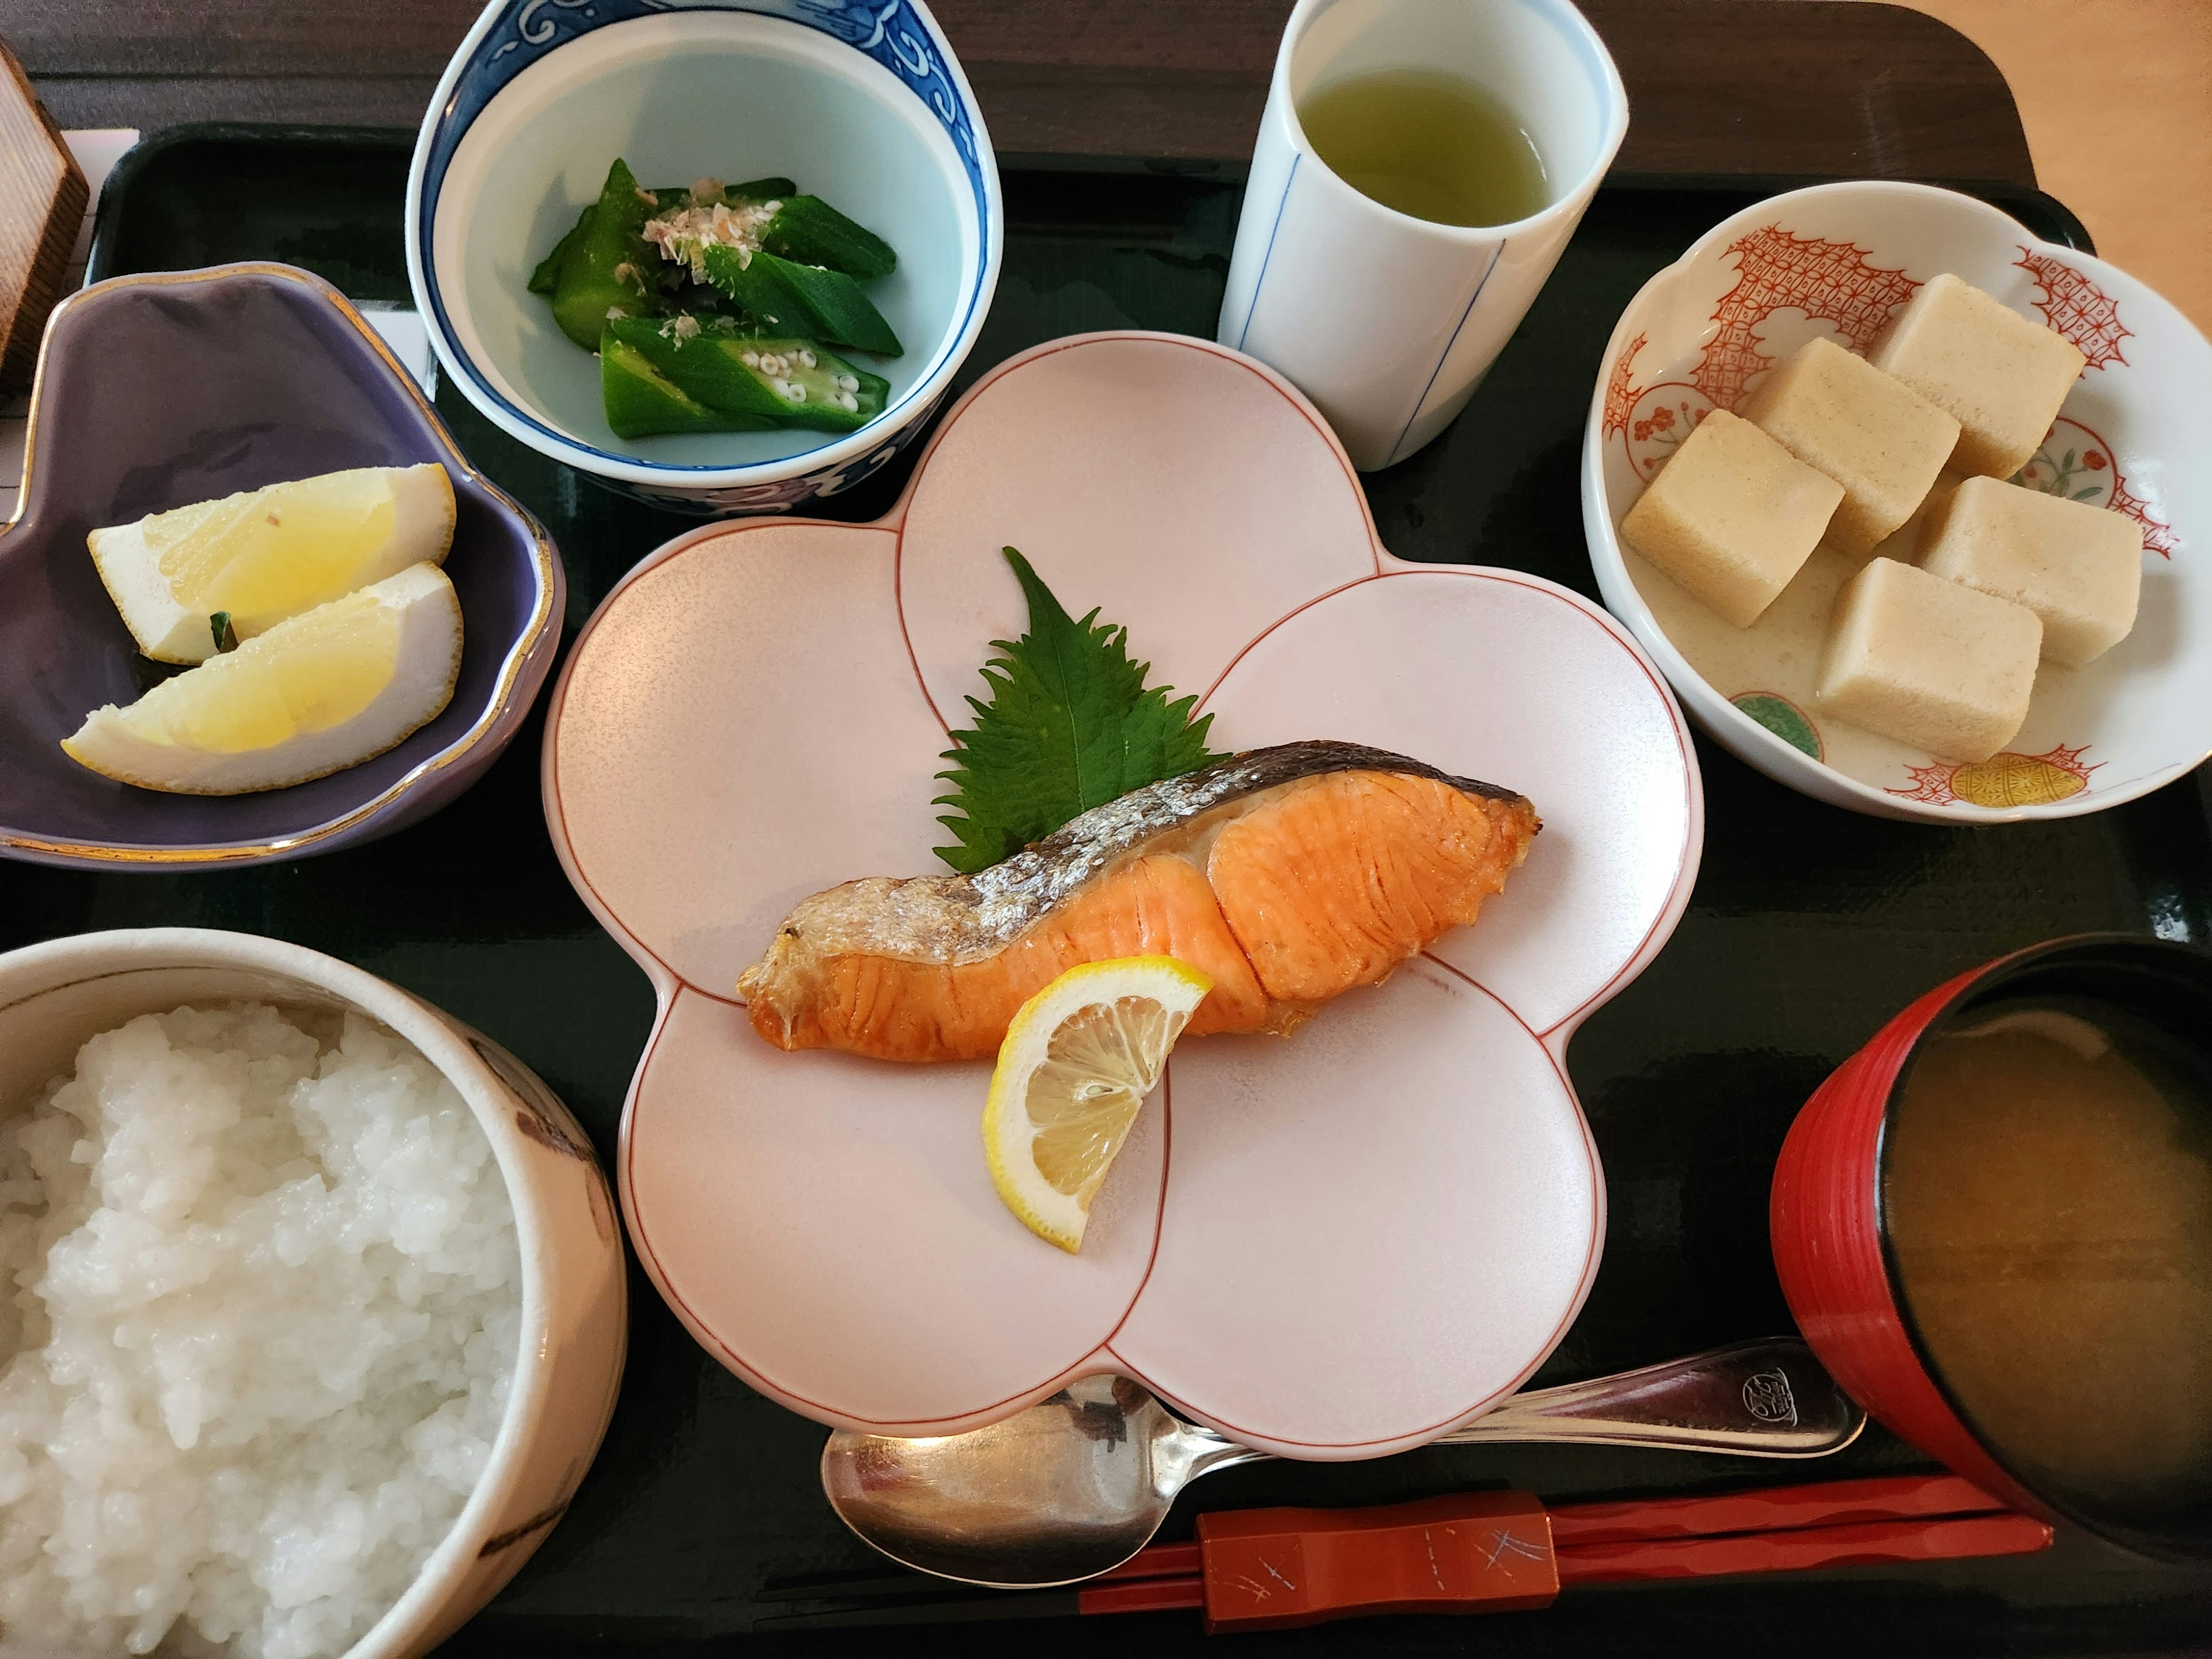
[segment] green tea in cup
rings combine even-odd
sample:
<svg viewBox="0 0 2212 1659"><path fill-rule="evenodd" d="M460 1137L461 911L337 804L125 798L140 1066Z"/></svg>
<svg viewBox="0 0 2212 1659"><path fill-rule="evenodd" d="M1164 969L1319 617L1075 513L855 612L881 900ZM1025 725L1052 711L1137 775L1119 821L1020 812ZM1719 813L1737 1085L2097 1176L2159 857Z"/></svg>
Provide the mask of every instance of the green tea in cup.
<svg viewBox="0 0 2212 1659"><path fill-rule="evenodd" d="M1255 145L1217 331L1218 341L1281 372L1316 404L1360 471L1395 465L1434 439L1465 405L1550 273L1620 147L1628 123L1626 92L1602 40L1567 0L1295 0Z"/></svg>
<svg viewBox="0 0 2212 1659"><path fill-rule="evenodd" d="M1346 184L1389 209L1432 222L1464 228L1510 224L1542 211L1551 202L1550 183L1541 155L1528 133L1509 107L1468 80L1430 70L1393 69L1359 73L1313 89L1297 105L1298 121L1316 157Z"/></svg>

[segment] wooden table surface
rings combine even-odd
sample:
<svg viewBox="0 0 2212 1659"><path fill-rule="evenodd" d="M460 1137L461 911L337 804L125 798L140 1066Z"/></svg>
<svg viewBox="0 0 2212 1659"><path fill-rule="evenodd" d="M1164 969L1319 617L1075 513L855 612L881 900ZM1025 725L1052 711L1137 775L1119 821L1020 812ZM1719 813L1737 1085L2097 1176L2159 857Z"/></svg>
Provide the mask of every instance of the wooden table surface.
<svg viewBox="0 0 2212 1659"><path fill-rule="evenodd" d="M2081 212L2104 250L2212 328L2212 0L1917 0L1918 12L1875 0L1587 0L1586 8L1619 58L1635 109L1621 170L2035 180ZM0 0L0 27L63 125L157 126L210 119L415 125L444 62L478 10L474 0L396 0L343 7L324 0ZM1248 155L1287 0L937 0L936 9L975 84L1003 155L1073 153L1236 159Z"/></svg>
<svg viewBox="0 0 2212 1659"><path fill-rule="evenodd" d="M1626 170L1920 175L2028 180L2028 158L2002 82L1983 55L1943 25L1899 7L1822 0L1590 0L1587 9L1619 58L1634 102L1634 123L1620 165ZM479 9L474 0L383 0L375 5L332 5L329 0L0 0L0 27L63 125L161 125L210 118L414 126L449 55ZM934 8L978 93L1000 152L1009 156L1046 152L1233 158L1248 156L1288 0L937 0Z"/></svg>
<svg viewBox="0 0 2212 1659"><path fill-rule="evenodd" d="M1636 109L1621 171L2034 180L2075 209L2106 252L2212 330L2212 0L1916 0L1917 11L1875 0L1585 0L1620 61ZM335 7L325 0L0 0L0 28L64 126L158 126L214 119L415 126L441 69L478 11L475 0L386 0L371 7ZM1001 154L1246 157L1289 0L939 0L935 9L973 81Z"/></svg>
<svg viewBox="0 0 2212 1659"><path fill-rule="evenodd" d="M2011 85L2043 187L2068 204L2089 227L2103 255L2152 285L2212 334L2212 0L1914 0L1915 4L1961 30L1990 54Z"/></svg>

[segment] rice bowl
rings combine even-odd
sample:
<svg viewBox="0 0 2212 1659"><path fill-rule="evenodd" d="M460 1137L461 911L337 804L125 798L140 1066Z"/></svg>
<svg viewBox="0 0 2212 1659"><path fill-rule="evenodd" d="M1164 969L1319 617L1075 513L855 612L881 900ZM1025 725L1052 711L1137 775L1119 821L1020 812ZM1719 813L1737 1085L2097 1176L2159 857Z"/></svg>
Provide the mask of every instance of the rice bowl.
<svg viewBox="0 0 2212 1659"><path fill-rule="evenodd" d="M626 1325L621 1252L610 1198L588 1145L556 1100L504 1050L373 976L295 945L196 929L146 929L63 939L0 956L0 1255L10 1275L0 1340L0 1652L143 1651L403 1658L434 1647L492 1595L551 1529L583 1475L613 1407Z"/></svg>
<svg viewBox="0 0 2212 1659"><path fill-rule="evenodd" d="M0 1137L0 1261L15 1287L0 1388L0 1641L9 1648L149 1651L175 1632L259 1659L320 1659L343 1652L403 1593L481 1476L512 1384L519 1337L520 1273L511 1208L485 1137L453 1086L392 1035L349 1013L329 1044L266 1003L143 1014L86 1042L75 1068Z"/></svg>

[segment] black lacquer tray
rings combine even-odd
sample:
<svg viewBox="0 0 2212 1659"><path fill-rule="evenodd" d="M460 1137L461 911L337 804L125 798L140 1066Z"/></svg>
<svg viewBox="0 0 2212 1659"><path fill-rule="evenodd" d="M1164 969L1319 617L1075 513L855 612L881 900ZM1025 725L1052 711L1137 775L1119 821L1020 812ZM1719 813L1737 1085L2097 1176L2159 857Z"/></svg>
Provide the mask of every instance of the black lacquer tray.
<svg viewBox="0 0 2212 1659"><path fill-rule="evenodd" d="M1575 1038L1569 1063L1604 1158L1611 1215L1605 1261L1587 1308L1537 1382L1563 1382L1790 1328L1765 1243L1765 1187L1783 1133L1807 1093L1899 1006L1948 975L2035 939L2098 928L2212 941L2212 799L2203 772L2100 815L2022 825L1960 830L1859 817L1796 795L1701 741L1709 822L1704 865L1689 913L1661 957ZM757 1593L780 1580L869 1571L874 1560L828 1511L816 1481L822 1430L752 1395L697 1348L638 1277L628 1376L613 1431L571 1510L513 1585L445 1650L454 1656L1012 1650L1043 1644L1080 1653L1194 1650L1206 1641L1189 1613L903 1631L774 1632ZM0 865L0 947L96 927L185 923L270 933L340 955L428 998L525 1056L568 1101L611 1161L622 1099L653 1012L646 980L591 919L557 868L539 815L537 718L481 783L436 817L380 843L282 866L198 875L89 874ZM1549 1612L1464 1620L1401 1619L1218 1640L1263 1653L2074 1653L2193 1650L2212 1642L2212 1571L2154 1566L2071 1532L2044 1557L1572 1592ZM1455 428L1411 461L1366 481L1382 540L1401 556L1530 569L1596 597L1583 538L1577 470L1583 420L1604 339L1636 288L1712 224L1755 198L1808 180L1613 180L1513 341ZM409 136L328 129L194 128L160 134L125 159L106 189L92 276L271 257L313 268L362 301L405 300L400 221ZM961 383L1030 343L1081 330L1142 325L1211 336L1242 191L1231 168L1140 170L1008 167L1006 260L995 305ZM1846 1454L1811 1468L1604 1448L1437 1449L1362 1465L1245 1467L1206 1480L1191 1496L1206 1507L1376 1503L1507 1483L1561 1499L1716 1489L1929 1467L1914 1450L1875 1428ZM632 562L691 522L626 502L513 443L450 391L437 401L465 451L553 528L570 574L570 635ZM2087 246L2078 221L2047 196L1980 191L2045 238ZM902 469L832 503L832 517L876 517L903 483ZM1188 1534L1189 1500L1163 1535Z"/></svg>

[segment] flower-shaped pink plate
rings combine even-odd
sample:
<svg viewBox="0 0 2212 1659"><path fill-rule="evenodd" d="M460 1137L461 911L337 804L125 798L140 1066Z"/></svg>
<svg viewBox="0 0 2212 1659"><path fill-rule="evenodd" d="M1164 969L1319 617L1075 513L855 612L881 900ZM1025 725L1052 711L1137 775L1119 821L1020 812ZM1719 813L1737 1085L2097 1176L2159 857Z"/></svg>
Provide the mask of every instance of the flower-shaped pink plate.
<svg viewBox="0 0 2212 1659"><path fill-rule="evenodd" d="M1382 551L1346 456L1308 402L1263 365L1194 338L1112 332L1048 343L994 369L945 420L896 508L872 526L784 521L709 526L661 548L607 598L574 650L551 703L543 771L547 818L570 879L655 983L659 1016L626 1104L617 1182L640 1257L695 1336L752 1387L828 1425L905 1435L960 1432L1007 1415L1088 1372L1132 1375L1198 1420L1281 1455L1345 1459L1406 1449L1477 1416L1530 1375L1567 1330L1595 1273L1603 1233L1603 1176L1563 1062L1572 1030L1658 951L1687 901L1702 837L1701 789L1681 714L1643 652L1604 611L1554 585L1506 570L1404 564ZM798 898L849 878L939 869L935 773L992 641L1020 633L1025 613L1001 545L1018 546L1074 614L1103 606L1161 682L1203 694L1217 750L1329 737L1373 744L1527 793L1546 827L1504 895L1381 987L1344 995L1291 1039L1218 1036L1185 1044L1113 1171L1075 1258L1031 1237L994 1196L979 1138L988 1065L905 1066L772 1048L752 1032L731 989Z"/></svg>

